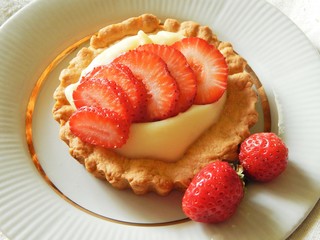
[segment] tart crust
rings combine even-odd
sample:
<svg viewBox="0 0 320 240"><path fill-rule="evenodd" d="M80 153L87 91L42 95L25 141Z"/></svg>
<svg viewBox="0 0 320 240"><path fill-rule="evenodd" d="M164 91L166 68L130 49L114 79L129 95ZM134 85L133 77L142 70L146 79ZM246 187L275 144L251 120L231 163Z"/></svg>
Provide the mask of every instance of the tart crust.
<svg viewBox="0 0 320 240"><path fill-rule="evenodd" d="M151 191L164 196L174 189L185 190L196 173L207 164L218 159L232 161L238 158L238 145L250 134L249 129L258 121L258 114L255 109L257 95L253 88L252 77L246 70L247 62L234 51L230 43L219 41L210 28L191 21L178 22L174 19L166 19L162 25L157 16L146 14L140 16L131 18L120 23L114 24L101 29L96 35L92 36L89 47L81 49L75 58L71 60L68 67L62 71L59 78L61 82L54 94L55 104L53 108L53 117L60 125L60 137L69 147L70 154L83 165L90 173L99 178L107 180L112 186L118 189L131 188L135 194L144 194ZM229 68L229 72L226 104L218 122L212 126L189 147L182 158L175 162L167 162L151 159L130 159L120 155L111 150L91 145L82 141L71 133L68 120L74 110L65 97L64 91L67 86L78 81L82 70L88 66L95 56L111 44L127 36L136 34L140 29L149 34L162 30L181 33L187 37L196 36L204 39L218 48L226 59Z"/></svg>

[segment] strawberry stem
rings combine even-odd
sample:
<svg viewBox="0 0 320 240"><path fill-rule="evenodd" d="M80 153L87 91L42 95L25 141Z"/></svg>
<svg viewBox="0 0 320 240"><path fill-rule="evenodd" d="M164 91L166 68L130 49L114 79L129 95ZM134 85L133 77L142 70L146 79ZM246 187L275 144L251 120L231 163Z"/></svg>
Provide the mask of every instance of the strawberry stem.
<svg viewBox="0 0 320 240"><path fill-rule="evenodd" d="M241 180L242 180L243 186L244 187L246 186L246 182L247 182L244 174L244 170L242 165L241 165L237 162L229 162L230 166L234 169Z"/></svg>

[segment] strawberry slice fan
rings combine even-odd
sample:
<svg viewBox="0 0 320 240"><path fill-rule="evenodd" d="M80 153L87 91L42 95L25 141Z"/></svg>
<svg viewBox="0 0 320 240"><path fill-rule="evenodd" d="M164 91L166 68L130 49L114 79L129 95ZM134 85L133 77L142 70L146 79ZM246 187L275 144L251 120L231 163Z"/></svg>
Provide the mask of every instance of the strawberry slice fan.
<svg viewBox="0 0 320 240"><path fill-rule="evenodd" d="M73 98L77 109L81 109L80 113L75 112L76 117L71 118L70 123L72 132L82 140L93 145L120 147L127 142L129 128L131 123L160 121L177 115L188 110L193 104L202 105L213 103L220 99L227 87L228 67L222 54L212 45L200 38L190 37L181 40L170 46L155 44L147 44L125 53L114 59L111 64L96 67L81 79L79 86L73 93ZM86 135L83 127L78 123L86 111L88 116L96 114L98 118L109 117L110 113L107 114L102 110L106 108L114 113L111 121L103 121L106 123L118 125L115 119L121 119L119 126L125 127L124 131L119 131L114 128L109 128L111 132L106 135L106 129L101 130L106 136L101 136L98 131L99 124L95 124L95 131L89 131L88 126ZM124 120L128 125L121 124ZM83 107L92 107L88 109ZM108 135L110 138L108 144ZM120 115L115 118L116 114Z"/></svg>

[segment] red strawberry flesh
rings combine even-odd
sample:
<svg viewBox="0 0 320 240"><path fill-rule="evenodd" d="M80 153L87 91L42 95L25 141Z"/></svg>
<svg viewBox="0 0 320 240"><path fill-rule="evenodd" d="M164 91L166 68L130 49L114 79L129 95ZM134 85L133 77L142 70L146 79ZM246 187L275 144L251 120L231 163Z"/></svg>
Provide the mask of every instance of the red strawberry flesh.
<svg viewBox="0 0 320 240"><path fill-rule="evenodd" d="M83 141L88 143L94 145L100 146L106 148L114 148L121 147L127 141L129 134L129 125L126 119L125 119L120 115L115 112L108 109L104 109L93 107L82 107L73 113L69 120L70 128L71 132L78 137Z"/></svg>
<svg viewBox="0 0 320 240"><path fill-rule="evenodd" d="M180 50L187 60L192 69L195 73L197 81L198 86L195 104L207 104L212 103L216 101L222 96L226 89L227 85L228 71L228 67L224 58L220 51L206 41L200 38L194 37L185 38L177 42L172 46L179 50Z"/></svg>
<svg viewBox="0 0 320 240"><path fill-rule="evenodd" d="M85 81L81 82L73 93L73 97L75 105L78 109L84 106L90 106L102 108L107 108L114 111L131 121L133 112L131 104L128 99L128 97L122 88L118 86L115 82L103 79L98 79L92 78Z"/></svg>
<svg viewBox="0 0 320 240"><path fill-rule="evenodd" d="M141 119L145 114L145 109L147 98L147 92L145 87L143 83L139 80L135 78L131 71L127 66L119 64L112 64L107 65L103 65L96 67L81 80L84 81L91 78L105 79L106 80L115 82L116 84L124 90L128 97L133 109L133 122L137 122L141 121Z"/></svg>
<svg viewBox="0 0 320 240"><path fill-rule="evenodd" d="M155 54L144 51L131 50L120 56L114 60L114 63L120 63L129 67L132 72L136 78L141 80L144 84L147 90L148 96L147 106L146 121L154 121L161 120L167 118L171 116L174 110L179 97L179 90L177 84L175 80L170 74L164 61L160 57Z"/></svg>
<svg viewBox="0 0 320 240"><path fill-rule="evenodd" d="M190 67L186 59L182 53L174 48L170 46L155 44L147 44L139 47L137 50L151 52L157 55L162 58L167 65L169 71L172 76L177 82L179 88L180 94L176 107L174 111L173 115L186 111L193 103L196 95L197 87L196 78L194 73Z"/></svg>

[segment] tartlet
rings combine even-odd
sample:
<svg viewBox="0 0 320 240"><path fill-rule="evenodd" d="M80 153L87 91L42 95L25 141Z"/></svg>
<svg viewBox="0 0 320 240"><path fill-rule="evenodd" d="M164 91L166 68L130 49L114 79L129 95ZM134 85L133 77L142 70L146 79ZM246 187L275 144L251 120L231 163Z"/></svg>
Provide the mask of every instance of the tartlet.
<svg viewBox="0 0 320 240"><path fill-rule="evenodd" d="M180 22L174 19L166 19L163 23L155 16L151 14L144 14L140 16L131 18L119 23L110 25L103 28L91 38L89 47L85 47L80 50L75 58L71 60L68 67L62 71L59 78L60 83L54 94L55 103L53 109L53 117L60 125L60 138L68 145L71 156L84 165L87 171L100 179L104 179L117 189L131 188L135 194L143 194L152 191L160 195L165 195L175 189L184 191L188 186L194 175L207 164L218 159L222 160L233 161L237 160L239 144L250 135L250 129L258 120L258 114L255 108L257 100L257 95L253 87L253 78L247 70L247 63L241 56L236 53L230 43L220 41L210 28L191 21ZM69 119L75 110L66 99L65 88L71 84L78 81L82 71L88 66L95 57L111 44L128 36L137 34L141 30L147 33L155 33L161 30L181 33L187 37L199 37L218 48L225 58L229 69L227 95L227 99L222 113L218 122L214 124L195 141L177 162L167 162L154 159L140 158L132 159L119 155L114 150L91 145L82 141L70 131Z"/></svg>

